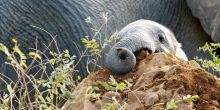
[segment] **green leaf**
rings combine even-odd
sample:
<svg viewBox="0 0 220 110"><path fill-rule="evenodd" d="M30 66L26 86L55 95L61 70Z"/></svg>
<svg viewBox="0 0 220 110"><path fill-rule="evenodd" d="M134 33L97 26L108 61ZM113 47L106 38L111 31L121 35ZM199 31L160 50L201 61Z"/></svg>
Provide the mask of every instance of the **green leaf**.
<svg viewBox="0 0 220 110"><path fill-rule="evenodd" d="M64 53L64 57L69 58L70 58L69 50L65 50Z"/></svg>
<svg viewBox="0 0 220 110"><path fill-rule="evenodd" d="M11 83L7 85L7 90L8 90L11 97L15 96L14 95L14 92L11 86Z"/></svg>
<svg viewBox="0 0 220 110"><path fill-rule="evenodd" d="M123 82L120 83L120 84L116 86L115 91L116 89L116 93L117 91L121 91L125 89L126 89L127 85Z"/></svg>
<svg viewBox="0 0 220 110"><path fill-rule="evenodd" d="M38 54L35 52L29 52L29 56L34 57L38 58L36 59L42 60L42 57Z"/></svg>
<svg viewBox="0 0 220 110"><path fill-rule="evenodd" d="M13 52L14 51L18 53L20 53L20 51L19 47L15 45L13 48Z"/></svg>
<svg viewBox="0 0 220 110"><path fill-rule="evenodd" d="M50 59L48 62L52 65L54 66L56 64L57 60L58 59Z"/></svg>
<svg viewBox="0 0 220 110"><path fill-rule="evenodd" d="M0 50L4 51L2 52L8 51L8 49L4 44L0 43Z"/></svg>
<svg viewBox="0 0 220 110"><path fill-rule="evenodd" d="M12 38L11 41L16 44L17 44L17 40L14 38Z"/></svg>
<svg viewBox="0 0 220 110"><path fill-rule="evenodd" d="M71 92L67 91L66 91L63 96L68 100L70 100L71 101L75 99L75 98L74 94L73 96Z"/></svg>
<svg viewBox="0 0 220 110"><path fill-rule="evenodd" d="M117 86L119 84L117 82L111 74L109 80L110 78L110 82L108 82L112 85Z"/></svg>
<svg viewBox="0 0 220 110"><path fill-rule="evenodd" d="M103 86L106 91L110 91L111 90L111 86L106 82L101 82L100 84Z"/></svg>
<svg viewBox="0 0 220 110"><path fill-rule="evenodd" d="M173 98L171 101L167 102L166 107L166 109L172 109L177 108L176 102Z"/></svg>
<svg viewBox="0 0 220 110"><path fill-rule="evenodd" d="M42 80L38 80L37 83L42 84L48 81L46 80L40 79Z"/></svg>
<svg viewBox="0 0 220 110"><path fill-rule="evenodd" d="M81 80L81 76L78 75L77 78L77 80Z"/></svg>

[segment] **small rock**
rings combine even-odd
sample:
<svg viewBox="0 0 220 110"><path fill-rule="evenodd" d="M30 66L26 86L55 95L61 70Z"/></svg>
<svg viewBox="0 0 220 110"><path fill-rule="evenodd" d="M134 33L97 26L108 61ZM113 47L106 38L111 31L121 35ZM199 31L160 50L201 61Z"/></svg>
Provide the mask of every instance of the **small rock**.
<svg viewBox="0 0 220 110"><path fill-rule="evenodd" d="M158 94L154 93L149 93L143 98L143 102L144 101L146 106L150 106L154 104L155 104L155 101L156 103L159 99L159 98Z"/></svg>
<svg viewBox="0 0 220 110"><path fill-rule="evenodd" d="M111 91L107 92L102 96L102 101L106 103L112 103L113 102L112 97L114 97L118 100L121 100L121 96L120 93Z"/></svg>

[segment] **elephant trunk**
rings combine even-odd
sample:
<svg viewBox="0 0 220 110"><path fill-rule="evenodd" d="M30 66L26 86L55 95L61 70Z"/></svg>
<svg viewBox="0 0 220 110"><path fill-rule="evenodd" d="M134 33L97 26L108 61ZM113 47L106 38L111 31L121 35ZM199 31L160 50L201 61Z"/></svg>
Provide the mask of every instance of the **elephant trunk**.
<svg viewBox="0 0 220 110"><path fill-rule="evenodd" d="M129 49L122 47L115 47L111 48L106 58L106 67L111 70L111 72L115 73L116 74L124 74L130 71L135 67L136 63L136 58L133 53Z"/></svg>
<svg viewBox="0 0 220 110"><path fill-rule="evenodd" d="M115 73L116 74L124 74L130 71L135 67L136 63L136 58L134 54L134 52L135 52L139 51L142 47L141 43L141 39L138 39L141 37L133 36L126 36L126 37L122 39L118 42L112 47L107 55L106 60L106 67L111 70L111 72Z"/></svg>

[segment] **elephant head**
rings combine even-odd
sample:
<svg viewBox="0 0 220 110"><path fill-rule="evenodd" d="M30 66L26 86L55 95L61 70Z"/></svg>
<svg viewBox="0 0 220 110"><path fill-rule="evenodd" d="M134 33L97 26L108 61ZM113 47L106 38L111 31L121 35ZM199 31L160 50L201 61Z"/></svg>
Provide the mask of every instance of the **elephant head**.
<svg viewBox="0 0 220 110"><path fill-rule="evenodd" d="M128 72L133 69L136 63L136 58L134 54L134 53L143 49L147 50L149 53L158 52L166 52L174 54L178 57L179 57L185 60L188 60L185 54L181 48L181 44L176 40L174 34L167 28L153 21L141 19L131 23L124 27L118 34L118 36L117 43L113 45L113 46L108 53L106 59L106 67L116 74L123 74Z"/></svg>

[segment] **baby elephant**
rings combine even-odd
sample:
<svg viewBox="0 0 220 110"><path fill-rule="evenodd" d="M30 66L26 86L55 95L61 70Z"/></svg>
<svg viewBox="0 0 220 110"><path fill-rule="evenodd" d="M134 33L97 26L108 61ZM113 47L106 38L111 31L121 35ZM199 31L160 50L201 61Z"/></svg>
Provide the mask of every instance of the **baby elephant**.
<svg viewBox="0 0 220 110"><path fill-rule="evenodd" d="M126 73L130 71L135 67L136 63L136 58L134 54L134 53L143 49L147 50L149 53L158 52L166 52L174 54L178 57L184 59L184 60L188 60L185 54L181 48L181 44L176 40L174 35L169 29L162 25L150 20L146 20L142 19L131 23L124 27L118 34L118 36L117 43L113 45L113 46L108 53L106 59L106 67L116 74L122 74Z"/></svg>

